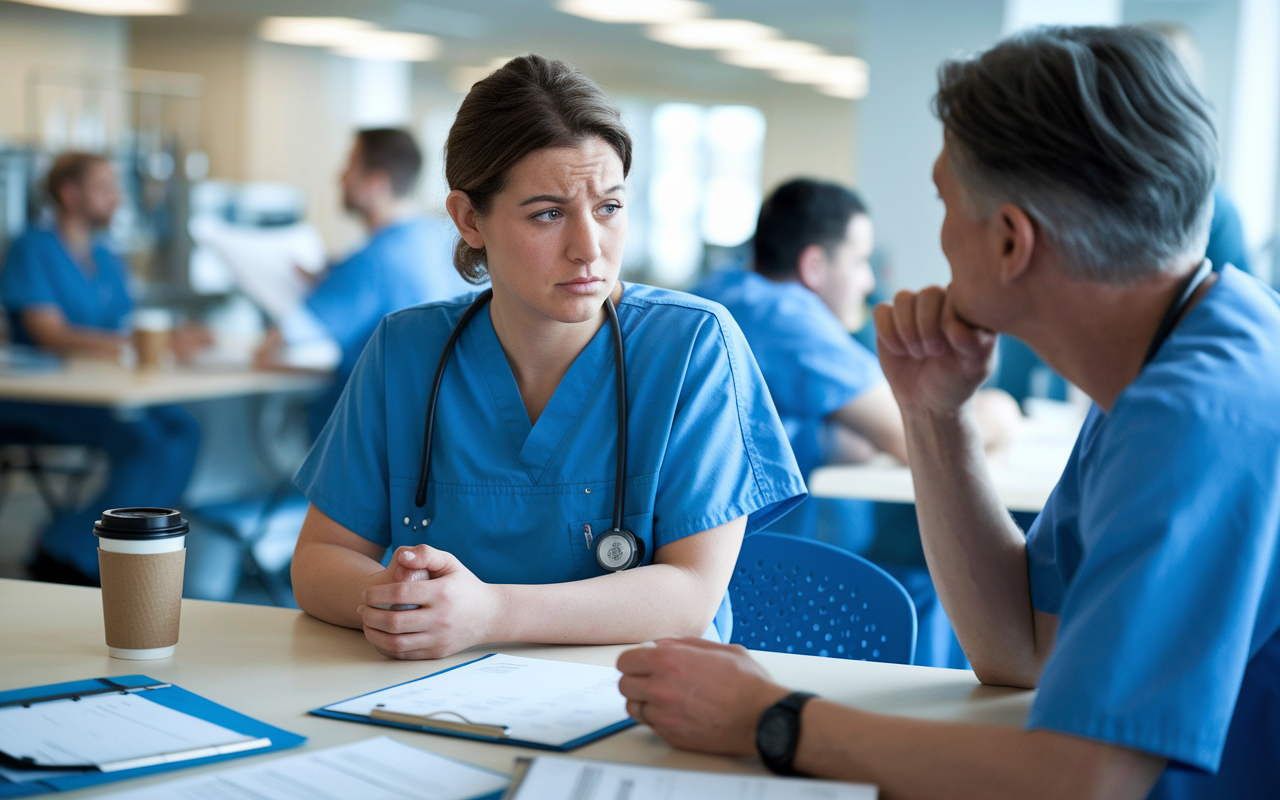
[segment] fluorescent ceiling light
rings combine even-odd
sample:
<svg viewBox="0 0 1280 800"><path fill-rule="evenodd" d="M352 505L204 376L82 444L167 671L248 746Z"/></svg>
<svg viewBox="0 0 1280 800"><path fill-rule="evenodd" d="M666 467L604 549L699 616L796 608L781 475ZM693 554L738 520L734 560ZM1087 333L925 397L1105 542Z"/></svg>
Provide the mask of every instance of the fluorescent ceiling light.
<svg viewBox="0 0 1280 800"><path fill-rule="evenodd" d="M864 84L860 86L854 85L818 85L814 87L819 93L833 97L851 100L860 99L866 96L868 87Z"/></svg>
<svg viewBox="0 0 1280 800"><path fill-rule="evenodd" d="M271 42L302 46L337 47L345 45L358 34L378 30L374 24L363 20L341 17L268 17L261 21L258 30L259 38Z"/></svg>
<svg viewBox="0 0 1280 800"><path fill-rule="evenodd" d="M634 23L657 24L710 16L710 7L704 3L693 0L555 0L553 7L562 12L604 23Z"/></svg>
<svg viewBox="0 0 1280 800"><path fill-rule="evenodd" d="M187 10L187 0L16 0L24 4L80 13L110 16L160 16L185 14Z"/></svg>
<svg viewBox="0 0 1280 800"><path fill-rule="evenodd" d="M652 26L646 29L646 35L651 39L674 46L693 49L731 50L741 48L748 43L779 38L780 32L776 29L746 20L718 19L703 19Z"/></svg>
<svg viewBox="0 0 1280 800"><path fill-rule="evenodd" d="M866 84L868 77L868 67L866 62L859 58L844 56L814 56L793 66L782 69L771 71L770 75L779 80L786 82L831 85L853 85Z"/></svg>
<svg viewBox="0 0 1280 800"><path fill-rule="evenodd" d="M332 48L333 53L343 56L358 58L391 61L430 61L438 57L440 50L440 40L428 35L416 33L378 30L360 30L354 32L342 43Z"/></svg>
<svg viewBox="0 0 1280 800"><path fill-rule="evenodd" d="M784 40L761 40L748 43L738 48L723 51L716 56L722 61L731 65L747 68L771 70L790 68L804 62L811 57L824 54L823 48L807 42Z"/></svg>

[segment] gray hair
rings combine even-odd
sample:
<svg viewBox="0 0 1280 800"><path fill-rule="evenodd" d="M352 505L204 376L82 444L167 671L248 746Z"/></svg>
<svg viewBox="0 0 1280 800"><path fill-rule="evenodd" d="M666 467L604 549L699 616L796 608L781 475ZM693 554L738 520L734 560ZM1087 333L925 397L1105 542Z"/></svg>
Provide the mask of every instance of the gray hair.
<svg viewBox="0 0 1280 800"><path fill-rule="evenodd" d="M1209 106L1162 35L1135 27L1044 27L1011 37L971 60L945 62L939 69L934 109L946 129L949 160L975 211L984 217L1006 202L1022 208L1062 252L1072 274L1080 278L1115 283L1131 282L1170 267L1181 257L1203 252L1212 215L1218 156L1218 141Z"/></svg>

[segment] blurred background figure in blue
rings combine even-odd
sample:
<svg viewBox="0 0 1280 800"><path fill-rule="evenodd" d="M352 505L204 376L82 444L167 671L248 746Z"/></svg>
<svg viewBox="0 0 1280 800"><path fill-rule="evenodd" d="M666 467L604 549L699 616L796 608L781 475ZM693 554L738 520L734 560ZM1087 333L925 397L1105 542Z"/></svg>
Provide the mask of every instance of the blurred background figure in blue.
<svg viewBox="0 0 1280 800"><path fill-rule="evenodd" d="M69 152L57 157L49 171L45 188L55 208L55 223L49 228L31 227L10 246L0 283L13 341L63 357L120 360L129 343L129 325L134 306L128 291L125 267L98 236L115 214L121 194L114 170L105 158L91 153ZM125 412L109 409L0 401L0 424L9 436L36 443L88 445L106 453L110 475L101 493L82 509L59 509L42 533L29 573L33 579L96 586L98 569L93 523L102 509L142 505L175 506L190 478L199 441L199 428L193 417L175 406L158 406ZM208 339L198 328L175 330L171 345L180 359L193 355Z"/></svg>
<svg viewBox="0 0 1280 800"><path fill-rule="evenodd" d="M411 305L448 298L469 289L438 255L447 251L450 229L417 213L413 199L424 159L413 137L402 129L383 128L358 131L340 180L343 208L358 218L369 236L367 243L320 275L312 293L269 335L258 355L260 365L288 364L288 348L305 348L309 354L307 366L334 369L333 384L310 405L308 424L314 437L327 421L356 362L381 318L389 313Z"/></svg>

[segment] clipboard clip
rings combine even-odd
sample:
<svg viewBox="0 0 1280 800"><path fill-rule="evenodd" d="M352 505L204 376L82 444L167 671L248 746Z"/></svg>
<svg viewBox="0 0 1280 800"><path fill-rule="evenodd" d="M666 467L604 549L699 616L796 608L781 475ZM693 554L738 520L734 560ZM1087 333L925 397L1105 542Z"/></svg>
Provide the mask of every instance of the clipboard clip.
<svg viewBox="0 0 1280 800"><path fill-rule="evenodd" d="M491 738L506 739L509 726L474 722L459 713L445 710L422 715L387 710L384 704L379 704L369 711L369 716L374 719L419 727L426 729L469 734ZM459 721L438 718L445 715L456 717Z"/></svg>

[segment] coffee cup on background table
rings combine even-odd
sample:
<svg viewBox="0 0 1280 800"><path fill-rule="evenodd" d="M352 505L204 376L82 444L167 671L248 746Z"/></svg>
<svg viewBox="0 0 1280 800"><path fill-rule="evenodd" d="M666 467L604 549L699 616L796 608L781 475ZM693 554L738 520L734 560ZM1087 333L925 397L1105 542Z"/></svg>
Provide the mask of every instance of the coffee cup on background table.
<svg viewBox="0 0 1280 800"><path fill-rule="evenodd" d="M173 313L165 309L149 308L136 310L133 315L133 333L134 347L136 351L138 368L142 370L155 370L162 366L169 351L174 325Z"/></svg>
<svg viewBox="0 0 1280 800"><path fill-rule="evenodd" d="M106 643L112 657L133 660L161 659L172 656L178 641L185 552L185 537L190 527L175 509L139 507L106 510L94 526L98 547Z"/></svg>

